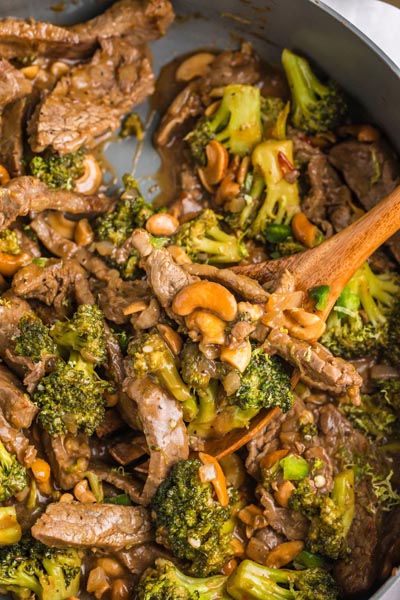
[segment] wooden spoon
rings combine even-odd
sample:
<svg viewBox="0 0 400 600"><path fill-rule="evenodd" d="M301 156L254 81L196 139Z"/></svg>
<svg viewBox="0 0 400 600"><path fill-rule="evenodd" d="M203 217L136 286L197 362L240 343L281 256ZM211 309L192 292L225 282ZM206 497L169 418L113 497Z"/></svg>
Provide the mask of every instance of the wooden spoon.
<svg viewBox="0 0 400 600"><path fill-rule="evenodd" d="M326 305L323 311L317 311L320 317L326 320L338 297L351 277L370 255L400 228L400 185L393 192L372 209L345 229L317 247L291 256L256 264L247 265L242 267L234 267L234 271L258 280L261 284L278 282L287 269L294 278L295 288L304 292L316 286L327 285L330 289ZM235 430L222 438L206 441L204 451L220 459L236 451L248 442L269 423L282 413L279 408L270 409L263 409L251 422L247 430ZM312 311L313 305L310 299L309 307Z"/></svg>
<svg viewBox="0 0 400 600"><path fill-rule="evenodd" d="M358 220L342 231L316 247L294 255L260 263L233 268L234 271L258 280L261 284L277 282L287 269L294 278L295 289L306 292L316 286L327 285L330 289L326 305L323 311L318 312L319 316L325 320L333 307L338 297L349 280L359 267L365 262L367 258L400 228L400 185L383 200Z"/></svg>

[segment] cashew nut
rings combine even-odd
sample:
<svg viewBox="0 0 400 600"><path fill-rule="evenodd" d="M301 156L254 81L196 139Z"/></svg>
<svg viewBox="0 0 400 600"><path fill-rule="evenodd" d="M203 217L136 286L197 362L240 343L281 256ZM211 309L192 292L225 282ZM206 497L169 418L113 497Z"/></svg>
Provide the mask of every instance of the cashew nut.
<svg viewBox="0 0 400 600"><path fill-rule="evenodd" d="M205 149L207 160L207 167L198 170L200 178L206 181L209 186L211 186L220 183L224 177L228 168L229 158L228 152L224 146L217 140L212 140L207 145Z"/></svg>
<svg viewBox="0 0 400 600"><path fill-rule="evenodd" d="M248 340L244 345L238 348L233 349L229 348L224 348L221 350L220 359L224 362L226 362L241 372L245 370L249 363L251 359L251 345Z"/></svg>
<svg viewBox="0 0 400 600"><path fill-rule="evenodd" d="M172 306L172 310L179 316L188 316L198 308L210 311L221 317L221 319L228 322L234 320L237 314L237 303L235 298L231 292L225 287L218 283L203 280L188 285L178 292L174 299Z"/></svg>
<svg viewBox="0 0 400 600"><path fill-rule="evenodd" d="M178 356L181 350L183 345L183 341L179 333L166 324L158 324L157 328L162 337L169 347L175 356Z"/></svg>
<svg viewBox="0 0 400 600"><path fill-rule="evenodd" d="M0 252L0 275L2 275L10 277L14 275L21 267L25 266L31 262L32 258L30 254L23 252L16 255L5 253Z"/></svg>
<svg viewBox="0 0 400 600"><path fill-rule="evenodd" d="M205 75L211 62L215 60L215 55L207 52L201 52L196 54L195 54L183 61L178 68L175 75L176 80L186 82L191 80L196 77L200 77Z"/></svg>
<svg viewBox="0 0 400 600"><path fill-rule="evenodd" d="M274 549L270 551L266 559L266 566L272 568L280 568L288 564L294 560L299 553L303 550L304 546L304 542L297 540L292 540L294 541L287 542L277 545Z"/></svg>
<svg viewBox="0 0 400 600"><path fill-rule="evenodd" d="M92 228L87 218L82 218L84 219L79 220L76 226L74 234L75 241L78 246L86 246L90 244L94 241L94 233Z"/></svg>
<svg viewBox="0 0 400 600"><path fill-rule="evenodd" d="M152 215L147 221L146 224L146 230L151 234L157 236L169 236L174 234L177 230L179 226L179 222L177 218L170 214L166 213L160 213Z"/></svg>
<svg viewBox="0 0 400 600"><path fill-rule="evenodd" d="M286 480L280 485L277 490L274 494L275 499L280 506L287 508L289 504L289 500L292 493L294 489L294 485L288 480Z"/></svg>
<svg viewBox="0 0 400 600"><path fill-rule="evenodd" d="M8 171L4 166L0 164L0 185L4 185L10 180L10 176Z"/></svg>
<svg viewBox="0 0 400 600"><path fill-rule="evenodd" d="M201 334L201 340L203 344L214 344L223 345L225 342L225 333L226 323L214 314L203 310L196 310L188 316L187 316L185 320L188 331L193 330Z"/></svg>
<svg viewBox="0 0 400 600"><path fill-rule="evenodd" d="M140 312L144 310L148 307L148 303L146 301L142 300L136 300L126 306L123 310L123 314L126 316Z"/></svg>
<svg viewBox="0 0 400 600"><path fill-rule="evenodd" d="M56 211L49 211L46 218L49 225L59 234L63 237L73 241L75 234L76 222L66 218L62 212Z"/></svg>
<svg viewBox="0 0 400 600"><path fill-rule="evenodd" d="M70 69L69 65L61 61L55 61L50 67L50 72L58 79L60 78L67 73Z"/></svg>
<svg viewBox="0 0 400 600"><path fill-rule="evenodd" d="M171 245L166 248L173 258L174 258L175 262L181 265L185 264L189 264L193 262L192 261L185 251L184 251L182 247L175 245Z"/></svg>
<svg viewBox="0 0 400 600"><path fill-rule="evenodd" d="M74 189L77 192L89 195L94 194L98 189L102 181L102 171L95 157L91 154L87 154L84 159L83 163L84 171L83 175L79 179L75 180Z"/></svg>
<svg viewBox="0 0 400 600"><path fill-rule="evenodd" d="M23 67L20 70L24 75L27 79L32 80L35 78L39 71L40 67L39 65L32 65L34 64Z"/></svg>

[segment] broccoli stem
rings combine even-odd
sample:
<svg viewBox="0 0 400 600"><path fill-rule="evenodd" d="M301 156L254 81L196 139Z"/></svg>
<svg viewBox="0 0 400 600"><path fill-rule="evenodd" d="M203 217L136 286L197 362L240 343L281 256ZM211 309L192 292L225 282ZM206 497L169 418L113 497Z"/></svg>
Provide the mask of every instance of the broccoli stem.
<svg viewBox="0 0 400 600"><path fill-rule="evenodd" d="M193 247L199 252L204 252L211 255L210 262L218 264L231 263L240 262L247 254L244 248L242 249L237 239L221 230L219 227L210 227L207 232L207 237L196 240Z"/></svg>
<svg viewBox="0 0 400 600"><path fill-rule="evenodd" d="M195 399L191 394L189 389L183 382L175 365L172 360L171 361L165 362L161 368L157 369L155 373L161 383L178 401L182 403L183 415L185 421L190 422L195 418L198 412L198 407Z"/></svg>
<svg viewBox="0 0 400 600"><path fill-rule="evenodd" d="M278 585L279 582L283 583L287 583L287 576L282 577L279 569L273 570L249 560L244 560L228 579L227 588L228 593L236 600L293 600L294 596L293 592Z"/></svg>
<svg viewBox="0 0 400 600"><path fill-rule="evenodd" d="M332 494L332 498L341 511L342 517L344 536L346 536L350 528L354 515L355 510L354 475L354 469L347 469L335 476Z"/></svg>

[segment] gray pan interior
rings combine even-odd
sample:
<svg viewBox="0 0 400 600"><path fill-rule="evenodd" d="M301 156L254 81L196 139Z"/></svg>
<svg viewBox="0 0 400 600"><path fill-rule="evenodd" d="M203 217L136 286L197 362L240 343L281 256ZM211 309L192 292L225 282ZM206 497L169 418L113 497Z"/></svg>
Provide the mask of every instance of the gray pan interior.
<svg viewBox="0 0 400 600"><path fill-rule="evenodd" d="M222 49L236 47L241 39L249 40L268 62L278 64L282 47L287 46L299 50L312 58L362 104L371 116L371 120L384 130L400 153L400 114L398 107L400 96L400 70L369 40L348 22L318 0L198 0L172 0L177 14L180 15L165 37L152 44L155 72L179 55L198 49L211 48ZM119 176L126 172L133 172L138 179L144 193L150 197L157 194L157 172L159 160L151 145L151 135L158 122L158 115L151 110L150 104L144 104L137 110L147 125L146 139L140 147L131 139L109 143L105 151L106 157L115 168ZM0 0L0 16L34 17L40 20L48 20L58 24L70 24L90 18L111 4L111 0L79 0L66 3L65 11L57 12L50 9L51 0ZM400 573L387 581L370 600L400 600Z"/></svg>

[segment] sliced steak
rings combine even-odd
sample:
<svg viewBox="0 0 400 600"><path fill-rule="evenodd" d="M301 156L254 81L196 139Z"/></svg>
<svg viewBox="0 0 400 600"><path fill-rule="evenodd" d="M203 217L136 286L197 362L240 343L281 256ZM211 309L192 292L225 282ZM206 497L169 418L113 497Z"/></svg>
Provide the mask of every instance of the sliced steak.
<svg viewBox="0 0 400 600"><path fill-rule="evenodd" d="M84 477L84 473L87 471L91 454L88 438L84 433L74 435L70 434L54 436L50 436L47 432L43 431L42 438L47 457L49 461L57 482L62 489L67 490L71 489Z"/></svg>
<svg viewBox="0 0 400 600"><path fill-rule="evenodd" d="M52 503L47 506L46 511L33 526L31 531L34 538L51 547L98 548L116 551L131 546L153 540L151 521L147 510L142 507L134 507L109 504L86 504L74 502L72 503Z"/></svg>
<svg viewBox="0 0 400 600"><path fill-rule="evenodd" d="M0 124L0 163L5 166L11 177L16 177L24 174L23 155L23 125L25 117L26 107L26 98L21 98L9 104L3 109Z"/></svg>
<svg viewBox="0 0 400 600"><path fill-rule="evenodd" d="M310 220L320 227L328 237L332 234L332 225L335 232L341 231L360 215L355 212L349 188L341 181L339 175L330 164L326 155L320 152L311 157L307 167L307 174L311 189L302 202L302 209Z"/></svg>
<svg viewBox="0 0 400 600"><path fill-rule="evenodd" d="M308 519L298 512L278 506L272 495L265 490L261 485L256 489L260 495L260 502L264 509L264 514L268 520L269 526L279 534L283 534L288 540L304 540L307 535L309 527L309 523Z"/></svg>
<svg viewBox="0 0 400 600"><path fill-rule="evenodd" d="M7 60L0 58L0 79L2 84L0 90L0 113L5 106L29 94L32 89L32 83L25 77L23 73L10 64Z"/></svg>
<svg viewBox="0 0 400 600"><path fill-rule="evenodd" d="M400 181L400 166L399 159L387 143L380 141L371 143L359 142L355 140L349 140L335 145L329 152L329 159L332 165L342 173L347 184L357 197L364 208L368 211L393 190Z"/></svg>
<svg viewBox="0 0 400 600"><path fill-rule="evenodd" d="M127 494L132 501L137 504L141 504L141 496L143 485L141 481L137 480L129 473L121 473L117 470L101 465L95 464L94 466L90 465L89 470L95 474L102 481L104 481Z"/></svg>
<svg viewBox="0 0 400 600"><path fill-rule="evenodd" d="M14 276L12 282L12 289L16 295L26 299L37 299L49 306L53 306L56 312L62 311L76 300L77 304L94 304L94 298L89 285L86 271L77 261L69 259L64 260L51 259L43 266L33 263L21 268Z"/></svg>
<svg viewBox="0 0 400 600"><path fill-rule="evenodd" d="M28 313L32 313L30 305L24 300L18 297L9 290L1 297L2 302L0 304L0 355L3 359L6 355L6 351L10 346L10 340L19 333L18 324L21 318Z"/></svg>
<svg viewBox="0 0 400 600"><path fill-rule="evenodd" d="M101 42L101 49L97 51L90 62L74 67L56 85L53 91L48 94L42 103L38 105L28 125L29 141L34 152L40 152L49 147L61 154L74 151L84 145L91 145L96 137L108 131L113 131L118 128L122 117L154 91L154 78L148 53L145 47L135 47L129 38L110 38Z"/></svg>
<svg viewBox="0 0 400 600"><path fill-rule="evenodd" d="M168 552L161 546L155 543L144 543L136 546L130 549L119 551L117 556L121 563L125 565L130 572L137 575L141 575L148 567L152 566L157 558L162 558L168 560L174 560Z"/></svg>
<svg viewBox="0 0 400 600"><path fill-rule="evenodd" d="M184 287L198 280L198 278L187 273L181 266L177 264L168 250L164 249L155 249L151 242L149 234L145 230L138 229L133 232L131 237L133 246L139 253L151 288L163 307L169 308L176 294Z"/></svg>
<svg viewBox="0 0 400 600"><path fill-rule="evenodd" d="M81 41L79 34L70 29L57 26L50 23L40 22L33 19L20 20L13 18L5 18L0 21L0 56L9 59L19 57L23 58L31 56L40 55L49 56L55 58L83 58L93 51L95 40L85 41Z"/></svg>
<svg viewBox="0 0 400 600"><path fill-rule="evenodd" d="M241 274L236 273L230 269L220 269L211 265L192 263L183 265L184 270L191 275L215 281L229 288L246 300L251 302L262 303L268 301L269 295L257 281Z"/></svg>
<svg viewBox="0 0 400 600"><path fill-rule="evenodd" d="M168 393L152 381L149 376L138 380L128 378L125 384L127 394L136 403L139 416L150 452L149 473L140 499L143 504L148 504L160 484L165 478L171 466L180 460L188 459L189 451L186 426L183 421L181 405ZM127 372L129 376L130 369L128 363Z"/></svg>
<svg viewBox="0 0 400 600"><path fill-rule="evenodd" d="M350 554L335 564L333 573L345 597L361 594L361 598L368 592L376 579L380 562L379 549L380 529L382 518L382 513L369 481L362 479L355 488L356 498L355 514L347 537L347 541L350 549Z"/></svg>
<svg viewBox="0 0 400 600"><path fill-rule="evenodd" d="M15 454L19 462L23 464L29 455L30 460L34 460L36 456L36 449L32 446L29 445L29 441L22 431L12 426L4 416L0 409L0 439L9 452Z"/></svg>
<svg viewBox="0 0 400 600"><path fill-rule="evenodd" d="M121 36L129 34L135 45L151 41L165 34L167 29L174 19L173 8L168 0L119 0L103 13L86 22L71 27L70 31L77 33L81 42L90 43L97 39Z"/></svg>
<svg viewBox="0 0 400 600"><path fill-rule="evenodd" d="M39 212L49 209L57 210L77 214L83 214L95 212L104 212L107 208L109 204L109 200L105 197L101 195L97 196L91 196L65 190L49 188L46 184L34 177L28 176L22 176L10 180L9 182L0 188L0 230L6 228L17 219L17 217L27 215L30 211Z"/></svg>
<svg viewBox="0 0 400 600"><path fill-rule="evenodd" d="M13 375L5 366L0 364L0 409L7 420L12 426L18 429L25 428L29 428L32 424L32 422L38 411L37 407L32 403L29 397L23 390L18 378Z"/></svg>
<svg viewBox="0 0 400 600"><path fill-rule="evenodd" d="M333 356L328 350L318 343L311 345L301 340L292 337L280 329L274 328L267 338L270 349L298 368L302 379L310 386L337 394L342 394L349 391L354 393L354 401L357 401L358 388L362 385L362 378L357 372L354 366L340 358Z"/></svg>

